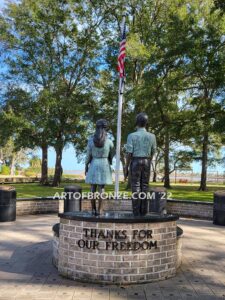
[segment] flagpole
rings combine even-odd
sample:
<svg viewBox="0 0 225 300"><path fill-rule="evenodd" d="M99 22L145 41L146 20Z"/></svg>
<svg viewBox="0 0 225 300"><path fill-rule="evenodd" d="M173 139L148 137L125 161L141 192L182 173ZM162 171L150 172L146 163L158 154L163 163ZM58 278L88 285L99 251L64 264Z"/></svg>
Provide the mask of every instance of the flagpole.
<svg viewBox="0 0 225 300"><path fill-rule="evenodd" d="M121 138L121 132L122 112L123 99L124 85L124 77L120 77L119 82L118 102L118 108L117 127L117 134L116 153L116 159L115 178L115 197L118 198L119 192L119 185L120 165L120 158ZM123 15L122 24L122 30L124 29L125 23L125 15Z"/></svg>

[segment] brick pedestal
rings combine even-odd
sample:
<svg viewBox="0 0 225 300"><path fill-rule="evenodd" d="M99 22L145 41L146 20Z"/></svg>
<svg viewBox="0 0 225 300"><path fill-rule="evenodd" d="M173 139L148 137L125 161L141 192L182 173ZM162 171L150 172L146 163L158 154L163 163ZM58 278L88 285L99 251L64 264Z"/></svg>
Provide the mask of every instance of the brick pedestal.
<svg viewBox="0 0 225 300"><path fill-rule="evenodd" d="M176 217L165 218L161 217L162 221L157 222L157 218L143 220L136 223L127 221L120 224L120 219L113 222L105 222L104 218L96 220L98 218L87 218L87 221L80 218L71 219L69 214L61 214L60 225L58 251L58 270L61 275L68 278L91 282L112 283L126 284L156 281L165 279L176 275L177 257L177 248Z"/></svg>

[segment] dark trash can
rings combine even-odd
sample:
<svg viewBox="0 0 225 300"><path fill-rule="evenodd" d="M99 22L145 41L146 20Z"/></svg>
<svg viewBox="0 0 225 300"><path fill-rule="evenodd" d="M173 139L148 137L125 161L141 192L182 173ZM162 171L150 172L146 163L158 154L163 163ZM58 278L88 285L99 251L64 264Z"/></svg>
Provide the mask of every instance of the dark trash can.
<svg viewBox="0 0 225 300"><path fill-rule="evenodd" d="M10 186L0 186L0 222L6 222L15 221L16 219L16 191L14 187Z"/></svg>
<svg viewBox="0 0 225 300"><path fill-rule="evenodd" d="M72 186L66 186L64 189L64 193L65 191L66 195L64 199L64 212L68 212L81 211L81 204L82 192L82 188L79 186L76 185Z"/></svg>
<svg viewBox="0 0 225 300"><path fill-rule="evenodd" d="M165 188L160 187L158 188L152 188L150 189L150 193L151 199L148 200L149 206L148 211L151 212L162 214L166 214L167 210L166 211L167 201L167 192Z"/></svg>
<svg viewBox="0 0 225 300"><path fill-rule="evenodd" d="M213 215L213 224L218 225L220 225L225 226L225 191L218 191L214 193L214 198Z"/></svg>

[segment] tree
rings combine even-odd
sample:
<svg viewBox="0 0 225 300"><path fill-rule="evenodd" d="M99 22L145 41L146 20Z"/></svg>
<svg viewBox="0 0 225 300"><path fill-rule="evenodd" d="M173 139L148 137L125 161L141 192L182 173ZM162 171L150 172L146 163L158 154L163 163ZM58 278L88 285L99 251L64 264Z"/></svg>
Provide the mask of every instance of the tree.
<svg viewBox="0 0 225 300"><path fill-rule="evenodd" d="M134 71L130 73L135 75L139 83L135 94L136 98L135 109L148 111L152 122L150 126L155 133L164 137L163 147L164 153L164 187L170 188L169 176L170 172L170 155L172 142L187 142L187 138L181 133L186 125L190 128L197 125L193 121L197 119L202 140L202 176L200 189L205 190L207 170L209 135L213 133L213 123L221 108L221 95L224 88L224 17L218 9L213 10L213 1L207 1L203 3L186 1L170 1L163 3L147 1L135 8L136 14L132 32L133 38L134 51L130 53L131 59L135 60ZM142 52L147 49L147 55L137 55ZM190 102L185 100L190 98L190 92L194 99ZM194 113L190 119L189 108ZM193 129L192 133L197 132Z"/></svg>
<svg viewBox="0 0 225 300"><path fill-rule="evenodd" d="M172 142L178 140L180 131L183 123L182 116L182 108L179 104L179 93L182 86L183 69L182 67L185 63L184 56L185 58L184 46L182 43L183 37L186 33L186 24L182 19L180 15L184 5L181 4L177 6L178 2L174 1L170 1L163 3L146 1L143 5L136 9L135 21L133 27L133 41L135 41L135 50L138 46L139 51L146 54L141 55L136 51L130 52L131 58L136 62L133 66L133 77L137 78L138 85L134 94L136 100L135 107L136 111L144 110L149 114L150 122L149 127L156 135L160 141L160 145L163 150L164 166L164 186L170 189L170 149Z"/></svg>
<svg viewBox="0 0 225 300"><path fill-rule="evenodd" d="M206 190L208 158L209 145L211 145L214 128L215 119L217 119L217 115L221 113L221 96L224 90L225 76L224 77L225 55L224 29L225 19L224 15L221 16L221 11L215 7L213 5L211 1L205 1L200 7L197 2L190 6L191 18L189 15L190 30L188 38L189 44L186 55L187 64L186 69L186 74L190 81L189 84L190 92L188 96L191 100L189 103L191 104L193 112L193 120L195 120L194 129L197 134L197 138L201 140L202 147L201 162L202 166L201 175L201 180L199 190ZM197 8L198 14L194 13Z"/></svg>
<svg viewBox="0 0 225 300"><path fill-rule="evenodd" d="M4 147L1 148L1 159L5 165L8 165L10 169L10 175L12 176L16 175L15 174L16 167L18 167L22 164L24 164L27 162L28 162L30 154L31 154L31 150L29 148L17 150L17 148L12 137L11 137L7 142Z"/></svg>
<svg viewBox="0 0 225 300"><path fill-rule="evenodd" d="M151 165L152 169L153 176L152 180L153 182L157 182L157 176L160 165L163 159L163 151L158 148L154 158L152 161Z"/></svg>
<svg viewBox="0 0 225 300"><path fill-rule="evenodd" d="M48 113L47 115L48 102L46 98L43 99L42 94L32 97L31 93L17 86L8 86L8 87L4 95L4 102L2 106L2 110L1 127L0 131L2 137L9 138L13 136L17 150L29 147L29 148L33 149L36 147L41 147L42 152L41 184L47 184L48 180L48 162L47 157L48 145L50 142L50 131L48 128ZM42 118L44 114L47 118Z"/></svg>
<svg viewBox="0 0 225 300"><path fill-rule="evenodd" d="M9 4L4 16L1 17L3 36L5 47L10 54L7 59L7 63L11 80L19 80L20 83L29 87L29 91L36 99L38 107L43 112L42 118L48 131L49 143L55 148L56 156L55 172L53 184L55 186L59 185L62 171L61 163L63 147L69 142L74 141L80 127L80 123L85 113L82 106L86 101L90 101L91 90L94 79L96 75L96 66L99 64L96 58L99 45L99 33L97 29L106 16L99 15L97 8L96 11L90 2L84 3L81 1L69 2L54 0L42 1L24 0L20 3L13 3Z"/></svg>

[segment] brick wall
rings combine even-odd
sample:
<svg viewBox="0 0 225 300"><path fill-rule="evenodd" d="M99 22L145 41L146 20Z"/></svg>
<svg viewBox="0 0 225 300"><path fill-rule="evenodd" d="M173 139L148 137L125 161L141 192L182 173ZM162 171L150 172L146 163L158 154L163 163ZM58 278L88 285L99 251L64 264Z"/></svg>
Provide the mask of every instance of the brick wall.
<svg viewBox="0 0 225 300"><path fill-rule="evenodd" d="M175 214L176 214L182 217L189 217L212 220L213 218L213 203L211 202L190 201L187 200L167 200L167 209L168 213Z"/></svg>
<svg viewBox="0 0 225 300"><path fill-rule="evenodd" d="M213 203L211 202L187 201L183 200L167 200L167 209L168 213L175 214L184 217L190 217L206 219L212 220L213 216ZM50 198L36 198L32 199L17 199L17 215L36 214L50 213L54 213L63 212L63 200L59 200ZM121 211L132 211L132 204L131 200L114 201L112 200L103 200L103 210L108 211L108 210ZM83 199L82 202L82 210L91 210L91 201Z"/></svg>
<svg viewBox="0 0 225 300"><path fill-rule="evenodd" d="M176 221L154 223L134 224L108 223L85 222L81 221L71 220L61 218L60 223L59 245L58 254L58 272L65 277L73 279L79 279L84 281L110 283L135 283L156 281L168 278L174 276L176 272L177 254ZM109 230L126 230L127 234L128 242L132 242L133 230L152 230L152 239L157 242L157 248L153 247L144 251L142 248L138 250L112 250L112 248L105 250L103 245L107 239L103 241L99 237L91 238L84 236L84 228L89 228L98 230L100 229L106 232ZM80 248L78 241L82 239L86 241L97 240L102 249L95 249L88 247Z"/></svg>
<svg viewBox="0 0 225 300"><path fill-rule="evenodd" d="M167 200L167 212L170 214L176 214L182 217L191 217L196 218L207 219L212 220L213 216L213 203L211 202L190 201L186 200L175 200L169 199L171 200ZM127 211L131 211L132 209L132 204L131 200L114 201L110 200L105 200L103 203L103 208L104 210ZM82 203L82 210L91 210L91 204L89 200L83 200Z"/></svg>
<svg viewBox="0 0 225 300"><path fill-rule="evenodd" d="M59 211L60 205L59 200L56 199L56 200L45 198L39 198L41 199L36 198L34 199L17 199L16 207L17 211L16 213L18 216L21 215L39 214L52 213L58 213Z"/></svg>
<svg viewBox="0 0 225 300"><path fill-rule="evenodd" d="M36 177L0 177L0 184L8 184L25 183L35 183L40 181L40 179Z"/></svg>

